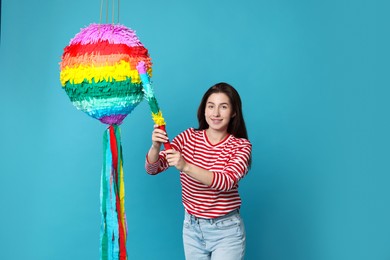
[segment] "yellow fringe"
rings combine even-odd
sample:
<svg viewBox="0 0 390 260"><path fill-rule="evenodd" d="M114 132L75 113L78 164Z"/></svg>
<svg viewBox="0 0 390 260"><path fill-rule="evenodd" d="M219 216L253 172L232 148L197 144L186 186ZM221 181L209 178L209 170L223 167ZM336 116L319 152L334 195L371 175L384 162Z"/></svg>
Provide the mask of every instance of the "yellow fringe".
<svg viewBox="0 0 390 260"><path fill-rule="evenodd" d="M122 221L122 225L124 228L124 239L126 242L127 232L126 234L127 226L127 225L125 217L125 190L124 181L123 164L121 160L120 167L120 172L119 170L120 178L119 190L120 206L121 210L120 219L121 223Z"/></svg>
<svg viewBox="0 0 390 260"><path fill-rule="evenodd" d="M157 113L152 113L152 118L155 124L159 126L164 125L166 125L165 121L162 114L161 110Z"/></svg>
<svg viewBox="0 0 390 260"><path fill-rule="evenodd" d="M114 79L117 81L124 81L127 77L130 78L132 83L141 83L138 71L135 69L132 70L129 63L122 60L120 62L112 66L100 66L102 67L89 66L79 65L81 66L71 68L67 66L60 74L60 79L62 86L65 86L66 82L70 81L73 84L79 84L86 80L91 83L93 78L95 82L99 82L105 80L110 82Z"/></svg>

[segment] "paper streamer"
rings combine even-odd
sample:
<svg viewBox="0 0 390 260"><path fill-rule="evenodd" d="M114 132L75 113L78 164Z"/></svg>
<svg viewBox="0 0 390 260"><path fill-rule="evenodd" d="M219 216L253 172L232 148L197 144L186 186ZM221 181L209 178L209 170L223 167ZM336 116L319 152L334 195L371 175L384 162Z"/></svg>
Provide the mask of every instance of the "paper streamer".
<svg viewBox="0 0 390 260"><path fill-rule="evenodd" d="M100 194L101 202L101 214L102 218L100 239L101 243L101 260L118 259L127 259L126 245L127 227L124 203L125 194L124 187L124 179L122 157L122 150L120 136L120 131L119 127L115 125L109 126L104 134L103 141L104 158L103 159L103 167L101 177L101 190Z"/></svg>

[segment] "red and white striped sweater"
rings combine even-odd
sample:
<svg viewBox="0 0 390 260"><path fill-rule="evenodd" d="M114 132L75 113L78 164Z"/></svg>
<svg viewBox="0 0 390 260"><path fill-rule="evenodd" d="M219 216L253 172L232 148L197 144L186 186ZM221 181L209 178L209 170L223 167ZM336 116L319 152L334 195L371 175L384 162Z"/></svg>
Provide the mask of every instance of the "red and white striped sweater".
<svg viewBox="0 0 390 260"><path fill-rule="evenodd" d="M203 184L182 172L180 174L182 189L182 202L187 212L198 217L207 218L215 218L226 214L241 207L241 200L238 191L238 182L248 173L248 166L252 145L247 139L241 138L237 138L232 135L228 135L224 140L217 144L213 145L207 138L205 130L196 130L190 128L176 136L172 141L172 146L174 150L180 151L184 159L188 162L202 168L214 172L213 183L209 186ZM161 150L158 162L150 163L146 160L145 166L147 173L154 175L166 170L169 166L165 158L166 152Z"/></svg>

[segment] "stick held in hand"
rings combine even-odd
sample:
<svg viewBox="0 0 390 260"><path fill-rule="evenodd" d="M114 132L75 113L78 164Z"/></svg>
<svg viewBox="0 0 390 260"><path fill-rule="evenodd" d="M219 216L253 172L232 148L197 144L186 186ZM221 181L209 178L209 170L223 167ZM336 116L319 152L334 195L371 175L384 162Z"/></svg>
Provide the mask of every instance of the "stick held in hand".
<svg viewBox="0 0 390 260"><path fill-rule="evenodd" d="M144 96L148 103L150 107L152 114L152 118L155 124L162 130L166 132L166 124L156 98L147 73L146 68L144 61L139 61L136 67L140 76L143 86ZM164 142L164 146L165 150L172 149L170 144L169 141L165 143Z"/></svg>

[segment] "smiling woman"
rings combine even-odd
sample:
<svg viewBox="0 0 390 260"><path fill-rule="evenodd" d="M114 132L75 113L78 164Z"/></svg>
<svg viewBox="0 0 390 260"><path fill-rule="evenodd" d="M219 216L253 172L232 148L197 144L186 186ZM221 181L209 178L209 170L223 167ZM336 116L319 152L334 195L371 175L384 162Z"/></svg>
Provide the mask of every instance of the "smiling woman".
<svg viewBox="0 0 390 260"><path fill-rule="evenodd" d="M173 149L160 151L161 145L167 141L166 133L155 126L152 136L152 146L149 150L146 159L146 169L149 174L155 175L164 171L172 166L179 170L182 189L182 201L185 212L183 230L183 241L186 260L209 259L238 260L244 258L246 241L245 228L239 212L241 205L241 200L238 190L238 182L247 175L251 162L251 154L252 146L249 142L242 112L241 98L238 93L231 85L221 82L209 88L204 95L198 109L198 115L199 129L189 128L174 138L172 142Z"/></svg>
<svg viewBox="0 0 390 260"><path fill-rule="evenodd" d="M197 108L207 86L221 80L231 83L241 95L245 120L252 148L253 163L249 172L239 183L238 189L242 202L239 214L243 218L246 230L245 260L280 260L390 260L390 163L390 106L389 47L390 1L379 0L367 1L333 0L327 1L289 0L267 1L252 0L238 1L233 0L215 1L152 0L148 1L121 1L121 24L133 26L142 42L149 50L154 65L150 80L166 118L170 140L192 126L199 149L184 155L194 161L202 160L207 167L216 159L211 155L233 139L229 136L216 146L203 138L204 131L198 131ZM58 260L99 259L100 195L99 191L103 157L103 136L106 126L73 106L59 80L59 61L63 48L81 27L99 20L100 0L60 1L4 0L0 0L1 14L0 79L0 230L0 259L53 259ZM148 103L144 99L122 123L123 170L125 175L128 259L185 260L182 236L184 213L181 194L185 192L185 203L190 208L193 202L223 203L233 197L227 196L221 201L208 190L203 194L197 191L202 189L189 176L183 175L186 189L181 189L179 171L172 167L156 176L146 175L144 165L147 150L151 145L152 120ZM229 156L224 156L213 165L216 173L216 187L226 189L231 184L219 174ZM222 229L227 220L214 223ZM189 218L185 226L198 225ZM203 209L199 203L192 215ZM238 113L229 121L240 119ZM236 218L228 216L233 225Z"/></svg>

